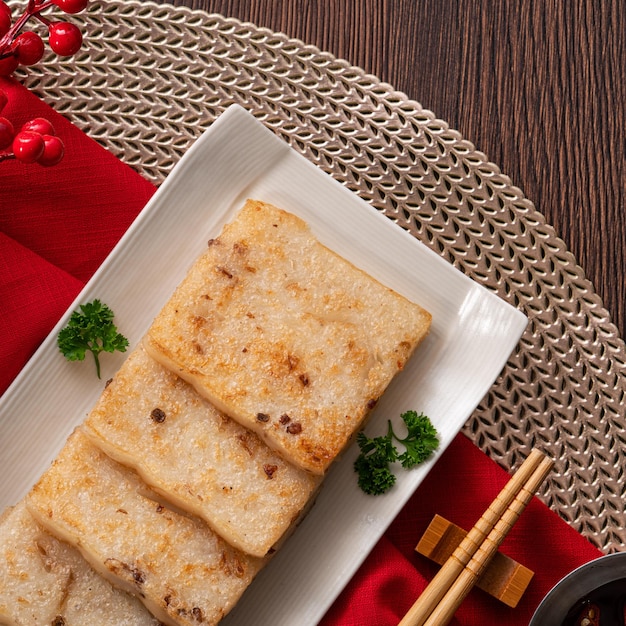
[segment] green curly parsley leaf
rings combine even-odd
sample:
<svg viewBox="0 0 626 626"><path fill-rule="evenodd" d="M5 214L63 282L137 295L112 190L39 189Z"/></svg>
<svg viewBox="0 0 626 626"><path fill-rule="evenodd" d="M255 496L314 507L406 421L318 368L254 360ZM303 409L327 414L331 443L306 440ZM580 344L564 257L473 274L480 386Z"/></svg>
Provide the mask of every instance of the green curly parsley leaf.
<svg viewBox="0 0 626 626"><path fill-rule="evenodd" d="M102 351L111 353L117 351L124 352L128 346L129 342L117 329L113 323L114 315L110 308L97 299L92 302L79 306L79 310L73 312L67 324L58 334L57 343L61 352L69 361L84 360L86 353L91 352L94 357L97 375L100 379L100 366L99 355Z"/></svg>
<svg viewBox="0 0 626 626"><path fill-rule="evenodd" d="M391 432L384 437L368 438L362 431L357 434L357 443L362 451L356 460L354 466L358 476L358 486L366 493L373 495L383 493L394 485L396 478L391 471L389 466L397 457L397 451L392 442Z"/></svg>
<svg viewBox="0 0 626 626"><path fill-rule="evenodd" d="M386 435L373 438L369 438L361 431L357 436L357 442L361 451L354 464L354 468L358 476L358 485L366 494L377 495L387 492L395 483L396 477L391 470L390 464L398 460L405 469L409 469L427 459L437 448L439 444L438 434L428 417L413 411L406 411L401 417L407 428L407 435L402 439L395 434L390 419L388 423L388 431ZM394 444L394 440L402 444L406 450L400 454Z"/></svg>
<svg viewBox="0 0 626 626"><path fill-rule="evenodd" d="M429 418L422 413L419 414L415 411L408 411L401 415L404 422L407 427L408 433L405 438L400 438L396 437L397 441L405 446L405 452L399 455L398 459L404 469L409 469L425 461L437 448L439 444L438 434L431 422Z"/></svg>

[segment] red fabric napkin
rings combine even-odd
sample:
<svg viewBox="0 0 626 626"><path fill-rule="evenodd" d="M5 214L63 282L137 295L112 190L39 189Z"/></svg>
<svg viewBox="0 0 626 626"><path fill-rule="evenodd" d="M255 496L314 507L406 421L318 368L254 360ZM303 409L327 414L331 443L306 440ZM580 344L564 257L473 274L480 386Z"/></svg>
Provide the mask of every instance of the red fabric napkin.
<svg viewBox="0 0 626 626"><path fill-rule="evenodd" d="M36 164L25 164L12 160L0 162L0 364L0 394L4 391L110 251L154 192L154 186L137 174L17 82L0 78L0 88L9 96L9 103L0 114L10 120L17 131L27 120L44 116L53 123L57 134L65 142L65 157L57 166L45 168Z"/></svg>
<svg viewBox="0 0 626 626"><path fill-rule="evenodd" d="M66 156L59 166L48 168L9 161L0 163L0 364L0 394L4 391L155 191L154 187L15 81L1 79L0 86L9 96L9 106L1 113L18 127L32 117L42 116L51 120L66 146ZM508 479L508 475L462 435L457 436L431 473L390 527L323 620L323 626L395 626L436 571L436 567L413 550L435 512L469 530ZM526 625L541 599L565 573L602 554L535 498L506 539L502 550L537 573L518 608L510 609L478 590L473 590L458 612L453 623L465 625L488 624Z"/></svg>
<svg viewBox="0 0 626 626"><path fill-rule="evenodd" d="M456 437L430 473L375 547L357 573L322 621L320 626L396 626L439 568L414 550L434 515L438 514L467 530L472 527L509 479L509 474L492 461L462 434ZM451 624L470 626L489 624L526 626L542 599L561 578L579 566L603 554L537 499L533 498L501 546L501 551L536 573L517 607L513 609L475 588L457 612Z"/></svg>

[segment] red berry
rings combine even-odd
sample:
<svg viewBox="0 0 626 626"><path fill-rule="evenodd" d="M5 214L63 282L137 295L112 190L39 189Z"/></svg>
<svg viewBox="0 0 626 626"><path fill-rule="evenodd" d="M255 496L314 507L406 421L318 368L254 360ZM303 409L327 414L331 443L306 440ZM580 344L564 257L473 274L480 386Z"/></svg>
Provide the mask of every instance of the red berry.
<svg viewBox="0 0 626 626"><path fill-rule="evenodd" d="M70 56L76 53L80 48L82 44L82 34L79 28L73 24L66 22L54 22L49 25L49 42L51 47L54 52L61 56Z"/></svg>
<svg viewBox="0 0 626 626"><path fill-rule="evenodd" d="M38 133L42 135L55 135L55 132L51 122L44 118L38 117L40 118L35 118L27 122L22 126L21 131L32 131Z"/></svg>
<svg viewBox="0 0 626 626"><path fill-rule="evenodd" d="M44 146L44 151L37 161L41 166L53 166L59 163L62 159L64 155L64 143L56 136L44 134L43 136Z"/></svg>
<svg viewBox="0 0 626 626"><path fill-rule="evenodd" d="M12 144L14 154L17 159L25 163L33 163L39 160L44 152L45 145L44 140L41 134L31 131L20 131L15 137Z"/></svg>
<svg viewBox="0 0 626 626"><path fill-rule="evenodd" d="M15 39L14 44L17 55L18 62L27 66L33 65L39 62L43 56L44 52L44 44L40 36L30 30L22 33Z"/></svg>
<svg viewBox="0 0 626 626"><path fill-rule="evenodd" d="M0 116L0 150L3 150L7 148L12 144L14 136L14 128L11 122L6 118Z"/></svg>
<svg viewBox="0 0 626 626"><path fill-rule="evenodd" d="M2 111L7 104L8 102L8 98L7 93L0 89L0 111Z"/></svg>
<svg viewBox="0 0 626 626"><path fill-rule="evenodd" d="M88 4L88 0L53 0L56 5L64 12L70 14L75 14L80 12L85 9Z"/></svg>
<svg viewBox="0 0 626 626"><path fill-rule="evenodd" d="M18 65L18 61L16 55L11 55L0 60L0 76L10 76L14 72Z"/></svg>
<svg viewBox="0 0 626 626"><path fill-rule="evenodd" d="M2 36L8 32L10 28L12 23L12 19L11 10L5 2L0 1L0 36Z"/></svg>

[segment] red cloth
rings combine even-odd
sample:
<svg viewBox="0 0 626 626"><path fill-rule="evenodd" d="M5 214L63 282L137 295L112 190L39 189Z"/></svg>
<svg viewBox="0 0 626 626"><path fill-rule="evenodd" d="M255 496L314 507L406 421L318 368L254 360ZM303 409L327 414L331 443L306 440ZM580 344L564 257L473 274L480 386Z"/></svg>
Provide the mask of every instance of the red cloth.
<svg viewBox="0 0 626 626"><path fill-rule="evenodd" d="M0 163L0 365L0 394L2 394L39 344L43 340L155 191L154 187L60 115L15 81L0 78L0 86L8 95L9 103L0 114L10 120L17 131L27 120L44 116L52 122L57 134L65 143L65 157L58 165L50 168L10 160Z"/></svg>
<svg viewBox="0 0 626 626"><path fill-rule="evenodd" d="M32 117L43 116L51 120L66 146L66 156L59 166L48 168L9 161L0 163L0 364L0 393L3 392L154 192L155 187L14 81L2 80L0 86L9 96L9 106L1 113L18 126ZM435 512L469 530L507 480L509 476L462 435L458 436L380 541L324 619L323 626L395 626L437 569L430 563L413 550ZM474 589L457 613L454 623L463 625L488 624L526 625L539 601L560 578L574 568L602 554L537 499L533 500L507 538L502 550L537 573L519 606L514 611Z"/></svg>
<svg viewBox="0 0 626 626"><path fill-rule="evenodd" d="M320 626L395 626L436 572L438 567L414 551L415 547L434 515L438 514L468 531L511 477L462 434L457 436L370 554L363 565L323 620ZM600 551L557 516L535 497L523 513L500 548L505 553L536 573L517 607L513 609L499 602L481 590L474 589L457 612L451 624L467 626L490 624L526 626L541 600L562 577L580 565L602 555Z"/></svg>

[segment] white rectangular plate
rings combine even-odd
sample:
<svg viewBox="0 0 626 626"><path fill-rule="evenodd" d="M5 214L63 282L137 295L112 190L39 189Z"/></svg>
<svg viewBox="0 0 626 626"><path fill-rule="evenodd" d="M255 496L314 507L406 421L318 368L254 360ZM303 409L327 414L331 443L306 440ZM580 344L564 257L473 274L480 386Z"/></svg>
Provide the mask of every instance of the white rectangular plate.
<svg viewBox="0 0 626 626"><path fill-rule="evenodd" d="M386 496L368 497L359 491L352 466L359 450L354 444L331 470L313 510L223 623L233 626L305 626L317 623L494 382L527 325L524 315L459 272L403 230L301 156L239 106L232 106L195 142L0 401L0 510L18 501L49 465L74 427L81 422L102 391L104 380L113 375L124 359L123 354L103 355L103 382L96 379L93 362L66 362L56 347L56 335L77 305L98 297L114 310L118 327L134 347L210 238L216 236L248 197L270 202L305 219L323 243L395 290L429 310L433 316L432 332L380 401L366 431L372 436L385 434L387 417L397 422L402 411L413 409L427 413L442 436L440 449L432 459L413 471L399 471L397 484Z"/></svg>

